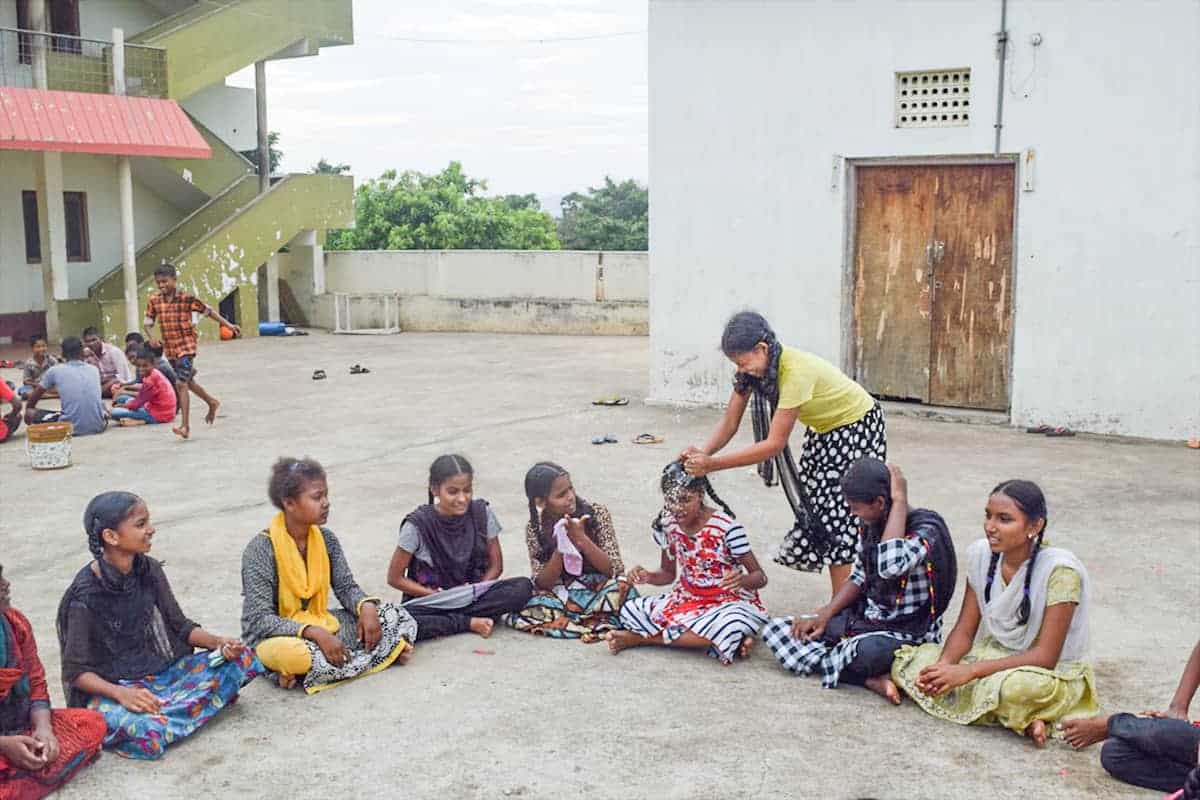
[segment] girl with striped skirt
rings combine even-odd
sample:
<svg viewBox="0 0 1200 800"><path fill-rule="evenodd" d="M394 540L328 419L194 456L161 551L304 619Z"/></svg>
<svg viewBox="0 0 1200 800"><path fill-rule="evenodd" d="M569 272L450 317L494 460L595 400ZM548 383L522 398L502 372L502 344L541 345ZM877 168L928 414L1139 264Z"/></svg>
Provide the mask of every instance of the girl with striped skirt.
<svg viewBox="0 0 1200 800"><path fill-rule="evenodd" d="M744 528L735 521L735 515L715 494L707 479L688 476L678 461L665 468L661 482L666 506L654 523L655 540L663 550L659 570L650 571L639 565L630 570L629 579L634 584L666 585L680 577L671 590L664 595L627 599L619 619L624 630L610 632L606 637L613 655L631 647L651 645L703 650L728 665L736 655L746 658L768 616L757 592L768 580L752 551ZM706 495L725 511L720 514L704 502Z"/></svg>

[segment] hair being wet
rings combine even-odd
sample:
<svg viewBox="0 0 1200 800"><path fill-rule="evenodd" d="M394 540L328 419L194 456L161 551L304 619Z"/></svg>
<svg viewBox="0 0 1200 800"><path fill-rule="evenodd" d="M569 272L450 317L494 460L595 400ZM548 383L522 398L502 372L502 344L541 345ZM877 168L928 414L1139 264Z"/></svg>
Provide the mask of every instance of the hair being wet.
<svg viewBox="0 0 1200 800"><path fill-rule="evenodd" d="M1002 482L993 489L991 495L1002 494L1013 501L1029 521L1043 520L1043 525L1037 534L1030 554L1024 582L1022 602L1019 609L1018 620L1022 625L1027 623L1030 615L1030 595L1031 581L1037 557L1042 545L1045 530L1048 524L1048 517L1044 492L1034 483L1027 480L1014 479ZM996 570L1001 558L1001 553L994 553L991 557L985 588L984 597L985 604L990 601L990 594Z"/></svg>
<svg viewBox="0 0 1200 800"><path fill-rule="evenodd" d="M736 519L736 514L715 492L710 482L706 476L692 476L687 473L681 461L674 461L667 465L663 470L660 482L660 488L665 498L669 499L674 495L681 493L699 493L701 498L708 497L714 502L732 519ZM656 531L662 532L662 522L661 514L654 518L650 526Z"/></svg>

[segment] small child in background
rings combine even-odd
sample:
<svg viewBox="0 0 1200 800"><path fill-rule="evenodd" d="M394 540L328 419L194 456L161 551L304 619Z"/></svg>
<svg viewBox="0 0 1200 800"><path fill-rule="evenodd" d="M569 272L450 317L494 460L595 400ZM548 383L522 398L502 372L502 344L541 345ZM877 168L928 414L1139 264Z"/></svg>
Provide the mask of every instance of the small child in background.
<svg viewBox="0 0 1200 800"><path fill-rule="evenodd" d="M156 359L152 350L144 346L136 355L135 362L141 381L136 397L124 404L114 402L111 413L112 418L123 426L163 423L173 421L176 415L177 401L175 390L171 383L155 366Z"/></svg>
<svg viewBox="0 0 1200 800"><path fill-rule="evenodd" d="M54 356L50 355L47 341L44 335L38 334L30 338L32 357L24 362L22 386L18 387L17 394L22 399L28 396L39 383L43 374L50 368L60 362Z"/></svg>
<svg viewBox="0 0 1200 800"><path fill-rule="evenodd" d="M668 585L680 574L673 588L664 595L627 599L619 617L624 630L607 633L611 653L616 654L627 648L650 645L703 650L727 665L736 657L748 658L756 636L769 618L757 592L768 583L766 576L751 549L747 534L727 505L717 497L707 479L688 475L678 460L665 467L660 484L665 498L664 510L653 524L655 539L662 549L660 568L654 572L637 565L628 574L632 584ZM725 512L719 513L705 503L706 494Z"/></svg>

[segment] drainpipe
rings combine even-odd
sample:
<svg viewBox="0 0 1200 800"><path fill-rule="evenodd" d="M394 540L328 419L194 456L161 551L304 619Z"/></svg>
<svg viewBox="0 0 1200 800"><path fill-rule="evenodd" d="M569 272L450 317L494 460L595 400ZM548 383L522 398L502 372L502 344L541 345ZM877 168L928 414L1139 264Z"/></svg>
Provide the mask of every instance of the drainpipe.
<svg viewBox="0 0 1200 800"><path fill-rule="evenodd" d="M997 103L995 129L994 155L1000 155L1001 149L1001 133L1003 125L1003 114L1005 71L1008 35L1006 26L1007 20L1007 0L1001 0L1001 15L1000 32L996 35L997 45L997 54L999 66L998 75Z"/></svg>
<svg viewBox="0 0 1200 800"><path fill-rule="evenodd" d="M260 194L270 190L270 166L269 143L267 123L265 61L257 61L255 65L255 81L258 151L259 187Z"/></svg>
<svg viewBox="0 0 1200 800"><path fill-rule="evenodd" d="M122 270L124 290L125 332L136 330L140 327L139 320L138 284L136 266L136 255L131 164L129 156L119 156L117 160L122 257ZM112 33L112 66L113 94L126 95L124 34L122 28L113 28Z"/></svg>

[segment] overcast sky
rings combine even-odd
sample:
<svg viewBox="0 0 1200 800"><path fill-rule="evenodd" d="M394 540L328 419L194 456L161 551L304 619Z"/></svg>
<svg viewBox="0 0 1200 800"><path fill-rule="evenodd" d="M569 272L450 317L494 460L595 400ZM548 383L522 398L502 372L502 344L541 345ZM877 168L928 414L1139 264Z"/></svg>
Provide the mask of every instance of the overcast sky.
<svg viewBox="0 0 1200 800"><path fill-rule="evenodd" d="M355 45L322 49L318 57L268 62L267 72L269 128L280 132L285 171L306 171L322 156L335 163L349 163L357 181L375 177L388 168L438 171L452 160L461 160L468 175L489 180L489 193L535 193L548 198L601 183L603 177L647 179L647 131L646 0L354 0ZM229 80L236 85L253 86L252 68Z"/></svg>

